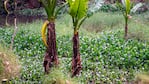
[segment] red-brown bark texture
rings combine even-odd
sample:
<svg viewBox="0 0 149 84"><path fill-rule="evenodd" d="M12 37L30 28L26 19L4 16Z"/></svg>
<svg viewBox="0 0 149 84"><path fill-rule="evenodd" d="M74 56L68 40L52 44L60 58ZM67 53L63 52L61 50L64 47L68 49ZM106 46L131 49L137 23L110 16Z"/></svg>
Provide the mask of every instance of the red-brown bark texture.
<svg viewBox="0 0 149 84"><path fill-rule="evenodd" d="M128 37L128 23L126 23L125 26L125 34L124 38L127 39Z"/></svg>
<svg viewBox="0 0 149 84"><path fill-rule="evenodd" d="M54 22L50 22L48 25L47 38L47 45L48 45L45 53L44 62L43 64L44 68L46 74L48 74L50 69L53 65L57 66L59 62L58 59L56 45L56 37L55 30L55 26Z"/></svg>
<svg viewBox="0 0 149 84"><path fill-rule="evenodd" d="M79 36L78 32L76 33L74 33L73 40L73 51L72 64L72 77L73 77L79 74L82 68L80 56L79 47Z"/></svg>

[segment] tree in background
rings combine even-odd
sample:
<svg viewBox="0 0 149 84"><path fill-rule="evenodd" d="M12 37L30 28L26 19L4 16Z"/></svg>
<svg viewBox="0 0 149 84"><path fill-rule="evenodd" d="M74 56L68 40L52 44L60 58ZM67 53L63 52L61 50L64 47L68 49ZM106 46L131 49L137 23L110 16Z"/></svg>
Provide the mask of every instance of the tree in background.
<svg viewBox="0 0 149 84"><path fill-rule="evenodd" d="M119 7L123 14L125 21L125 33L124 38L127 39L128 35L128 19L131 18L130 13L132 6L132 4L130 0L122 0L122 3L117 2L118 7Z"/></svg>
<svg viewBox="0 0 149 84"><path fill-rule="evenodd" d="M71 15L73 23L74 34L73 35L73 50L72 65L72 77L73 77L79 74L81 69L82 69L81 61L80 57L79 44L79 29L81 25L85 20L88 16L87 15L88 4L88 0L68 0L69 6L69 14Z"/></svg>
<svg viewBox="0 0 149 84"><path fill-rule="evenodd" d="M48 73L50 68L54 65L56 65L57 66L59 62L58 59L56 45L56 40L55 25L55 20L59 11L63 8L64 5L65 7L65 4L64 4L58 8L56 8L57 2L57 0L40 0L42 3L44 7L48 17L48 18L47 22L46 20L42 27L41 34L42 32L42 38L44 43L46 47L46 50L44 60L43 66L44 66L45 73ZM47 31L47 36L46 33L46 29Z"/></svg>

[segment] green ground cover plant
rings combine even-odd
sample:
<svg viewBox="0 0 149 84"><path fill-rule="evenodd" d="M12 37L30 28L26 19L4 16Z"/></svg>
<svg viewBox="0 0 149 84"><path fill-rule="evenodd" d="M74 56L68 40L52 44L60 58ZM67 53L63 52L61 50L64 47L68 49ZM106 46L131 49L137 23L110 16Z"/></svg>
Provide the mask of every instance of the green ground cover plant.
<svg viewBox="0 0 149 84"><path fill-rule="evenodd" d="M107 26L100 31L96 32L92 31L86 31L85 25L81 26L79 40L80 38L80 49L83 71L82 69L80 76L75 80L78 80L78 84L86 84L90 82L95 82L95 84L99 83L114 84L118 84L116 83L122 84L126 82L131 82L135 80L135 76L137 73L144 72L148 71L149 67L148 54L149 56L149 44L148 40L144 39L145 40L139 40L135 38L132 37L126 41L123 38L123 22L121 23L120 21L117 25L115 21L115 25L112 29L108 26ZM14 50L15 54L17 54L22 65L22 70L20 76L20 78L16 78L11 81L13 83L18 84L23 83L29 84L34 83L43 84L44 72L42 64L44 51L45 51L45 48L40 35L40 26L42 23L42 21L37 21L33 23L21 24L18 25L19 29L15 39L14 46ZM64 18L58 19L56 32L57 32L57 41L58 55L60 63L60 68L64 68L60 72L63 72L65 76L66 74L70 73L71 68L72 48L71 49L72 43L72 34L73 28L67 28L72 26L72 24L69 19L64 20L66 19L68 15L64 16ZM143 38L147 35L149 34L147 30L148 28L146 23L142 22L145 21L141 19L136 18L139 20L138 24L135 24L135 21L131 21L130 23L128 35L130 35L132 32L140 34L139 30L140 31L144 32L144 33L141 38ZM6 42L4 43L8 45L9 47L11 37L14 31L10 28L0 28L0 43ZM107 23L105 19L102 20L105 20L104 24L110 25L112 23L112 19L108 22ZM114 14L111 14L111 16L115 16L119 20L121 17ZM135 29L136 27L133 27L134 23L137 27L138 26L136 30ZM105 16L98 16L99 15L95 16L100 18ZM94 27L89 27L94 30ZM34 29L36 25L36 32ZM65 33L61 33L62 30ZM110 15L106 14L108 15L110 19ZM136 19L135 16L134 19ZM86 24L88 23L83 23Z"/></svg>
<svg viewBox="0 0 149 84"><path fill-rule="evenodd" d="M63 73L61 68L52 68L51 71L51 73L50 73L44 77L43 82L43 84L50 84L48 83L55 84L78 84L76 80L75 79L70 77L69 74L64 74L64 71Z"/></svg>

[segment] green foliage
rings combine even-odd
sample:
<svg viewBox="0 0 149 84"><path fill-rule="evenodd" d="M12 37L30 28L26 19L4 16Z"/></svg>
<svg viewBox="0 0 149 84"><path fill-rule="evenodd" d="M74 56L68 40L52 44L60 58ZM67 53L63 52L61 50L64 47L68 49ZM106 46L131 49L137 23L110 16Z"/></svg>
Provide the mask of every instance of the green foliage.
<svg viewBox="0 0 149 84"><path fill-rule="evenodd" d="M68 2L70 6L69 12L72 17L78 19L79 20L83 18L85 15L86 17L87 7L88 1L86 0L68 0Z"/></svg>
<svg viewBox="0 0 149 84"><path fill-rule="evenodd" d="M123 23L122 19L123 19L122 15L121 15L118 13L110 13L100 12L95 14L90 18L86 19L86 20L83 24L83 28L84 28L90 31L100 32L104 31L109 30L120 28L121 23Z"/></svg>
<svg viewBox="0 0 149 84"><path fill-rule="evenodd" d="M53 20L58 17L57 16L64 6L64 8L67 3L62 4L61 6L59 6L59 7L57 6L57 3L58 1L57 0L40 0L42 3L44 7L48 17L49 22L50 20ZM58 8L57 7L58 7Z"/></svg>
<svg viewBox="0 0 149 84"><path fill-rule="evenodd" d="M72 17L73 23L73 27L74 25L75 30L78 30L80 26L85 19L87 15L88 4L88 0L68 0L69 6L70 6L69 11L69 13Z"/></svg>
<svg viewBox="0 0 149 84"><path fill-rule="evenodd" d="M132 23L132 21L129 25L130 29L129 28L129 33L128 38L135 39L141 41L149 41L149 37L148 39L149 35L148 32L149 34L149 29L148 28L149 24L145 24L147 23L144 21L143 22L141 21L139 22Z"/></svg>
<svg viewBox="0 0 149 84"><path fill-rule="evenodd" d="M40 0L44 6L45 9L48 17L48 20L51 20L51 18L56 18L54 16L56 5L56 0Z"/></svg>
<svg viewBox="0 0 149 84"><path fill-rule="evenodd" d="M44 12L43 8L38 8L34 9L24 8L26 9L18 10L17 9L17 13L21 15L32 16L39 16L46 15L45 10Z"/></svg>
<svg viewBox="0 0 149 84"><path fill-rule="evenodd" d="M130 0L122 0L122 4L118 2L117 3L118 8L119 7L123 14L126 22L127 23L128 18L133 4L132 4ZM124 6L124 10L123 8Z"/></svg>
<svg viewBox="0 0 149 84"><path fill-rule="evenodd" d="M104 4L106 5L102 5L100 9L101 11L106 12L115 12L120 10L115 6L117 5L114 4Z"/></svg>
<svg viewBox="0 0 149 84"><path fill-rule="evenodd" d="M85 83L85 84L89 81L93 80L97 83L122 83L122 81L129 81L133 79L134 78L134 74L139 70L147 71L149 66L148 58L149 50L148 52L149 46L149 44L135 40L130 40L126 41L118 36L123 33L121 32L117 32L115 33L111 32L109 33L103 33L103 34L92 37L85 35L81 35L80 40L81 44L80 49L82 57L83 70L80 77L77 79L81 82L79 84ZM41 64L43 60L42 58L44 53L44 46L41 41L40 36L38 33L34 33L26 29L20 29L15 40L14 48L15 53L19 55L21 62L22 60L23 68L21 74L21 78L13 80L12 82L15 83L42 83L42 77L44 77L43 70L43 68ZM71 35L59 35L58 33L57 40L58 48L58 52L61 64L61 68L65 71L61 71L65 74L69 74L67 73L70 69L72 52L71 45ZM0 29L0 39L3 39L5 42L10 43L10 38L12 33L10 29ZM48 79L48 78L50 75L46 78L44 79Z"/></svg>
<svg viewBox="0 0 149 84"><path fill-rule="evenodd" d="M130 0L125 0L125 3L126 13L129 14L131 9L131 5Z"/></svg>
<svg viewBox="0 0 149 84"><path fill-rule="evenodd" d="M109 84L122 84L127 81L133 81L136 73L144 71L148 71L149 67L148 54L149 56L149 44L146 39L142 41L146 36L147 40L149 35L148 27L148 23L144 19L138 18L138 22L132 21L130 23L130 28L129 35L132 35L128 41L126 41L120 36L124 35L122 31L123 25L121 20L123 16L118 13L98 13L92 16L94 17L88 19L83 25L83 27L80 31L80 44L81 44L80 48L82 60L83 69L80 76L76 79L80 82L77 84L86 84L90 81L95 81L95 84L104 84L102 83ZM22 69L20 77L12 80L12 84L43 84L44 73L42 64L45 48L42 42L39 30L42 23L41 21L36 21L38 22L20 25L19 23L18 27L19 29L15 39L14 46L14 52L18 55L20 60L22 64ZM71 22L69 18L67 18L71 16L66 15L64 18L59 19L56 23L57 40L58 54L60 62L60 68L61 68L60 72L67 76L71 68L72 50L72 42L71 44L72 31L73 29L67 27L71 27ZM0 28L0 42L5 42L6 45L9 46L11 38L13 32L12 28L9 29L7 28L4 29ZM84 31L86 30L82 29L89 26L86 24L89 24L91 30L96 30L94 26L91 25L92 24L98 27L103 27L102 31L106 31L97 33ZM116 25L111 28L112 24ZM139 40L133 37L136 36ZM140 38L139 35L143 35ZM138 32L141 31L142 33ZM48 80L48 76L47 77Z"/></svg>
<svg viewBox="0 0 149 84"><path fill-rule="evenodd" d="M72 82L75 80L72 79L70 79L72 78L67 75L69 74L65 75L63 71L62 73L62 70L59 68L52 68L50 73L47 75L46 74L44 78L43 79L43 84L79 84L75 82Z"/></svg>

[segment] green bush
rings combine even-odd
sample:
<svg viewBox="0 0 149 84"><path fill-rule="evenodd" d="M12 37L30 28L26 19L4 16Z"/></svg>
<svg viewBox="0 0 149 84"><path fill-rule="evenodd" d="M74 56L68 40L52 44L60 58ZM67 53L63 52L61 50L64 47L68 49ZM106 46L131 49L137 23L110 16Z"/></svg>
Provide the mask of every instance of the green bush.
<svg viewBox="0 0 149 84"><path fill-rule="evenodd" d="M105 4L101 6L100 10L104 12L114 12L119 11L119 10L116 5L117 4Z"/></svg>
<svg viewBox="0 0 149 84"><path fill-rule="evenodd" d="M27 8L25 9L16 11L19 13L17 14L28 16L41 16L46 15L46 14L43 8L35 8L33 9Z"/></svg>

